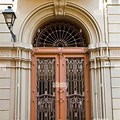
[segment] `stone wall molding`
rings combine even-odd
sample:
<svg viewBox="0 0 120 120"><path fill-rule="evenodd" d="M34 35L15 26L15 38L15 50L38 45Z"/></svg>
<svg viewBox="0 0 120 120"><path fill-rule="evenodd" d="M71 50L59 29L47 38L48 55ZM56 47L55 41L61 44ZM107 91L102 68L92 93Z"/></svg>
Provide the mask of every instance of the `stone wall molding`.
<svg viewBox="0 0 120 120"><path fill-rule="evenodd" d="M83 27L84 31L86 31L86 32L88 43L92 44L98 42L102 39L102 36L101 31L97 22L93 16L84 8L78 5L71 2L68 2L64 1L65 6L65 13L63 17L60 17L60 15L58 15L58 11L56 14L54 11L55 3L53 2L45 3L35 8L28 14L24 20L20 29L18 38L20 42L30 44L32 43L33 37L38 27L44 23L46 23L53 19L57 18L64 18L70 20L72 20L77 23L81 26ZM53 1L57 2L55 0Z"/></svg>

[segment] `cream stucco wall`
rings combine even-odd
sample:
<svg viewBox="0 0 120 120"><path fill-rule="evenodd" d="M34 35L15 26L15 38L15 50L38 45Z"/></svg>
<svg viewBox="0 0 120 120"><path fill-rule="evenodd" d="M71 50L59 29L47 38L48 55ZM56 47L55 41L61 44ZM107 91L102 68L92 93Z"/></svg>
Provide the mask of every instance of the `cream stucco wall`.
<svg viewBox="0 0 120 120"><path fill-rule="evenodd" d="M111 44L111 46L114 46L109 49L110 50L109 55L110 53L110 58L111 68L110 66L111 73L110 77L111 81L112 95L112 100L113 118L114 120L118 120L120 119L119 115L120 115L120 87L120 72L119 74L120 70L120 23L119 19L120 15L120 5L117 5L117 7L114 3L114 5L109 4L107 8L109 9L107 9L108 17L108 29L109 33L108 36L109 44Z"/></svg>
<svg viewBox="0 0 120 120"><path fill-rule="evenodd" d="M106 4L104 0L66 0L66 3L62 5L65 7L65 15L55 15L55 10L57 9L56 0L16 0L15 3L11 1L9 3L5 1L0 3L0 65L0 120L30 120L30 98L31 92L30 88L31 78L31 53L32 47L31 43L35 32L38 27L44 22L50 21L49 19L63 18L71 19L79 24L82 24L87 31L89 38L89 44L90 66L91 76L90 80L91 84L91 100L92 104L91 108L92 112L92 119L96 120L101 119L115 120L119 120L120 108L120 73L119 75L120 69L120 21L120 5L116 4ZM4 23L4 19L2 14L3 8L9 5L16 6L16 14L17 18L14 25L13 30L17 37L17 42L13 44L9 31Z"/></svg>

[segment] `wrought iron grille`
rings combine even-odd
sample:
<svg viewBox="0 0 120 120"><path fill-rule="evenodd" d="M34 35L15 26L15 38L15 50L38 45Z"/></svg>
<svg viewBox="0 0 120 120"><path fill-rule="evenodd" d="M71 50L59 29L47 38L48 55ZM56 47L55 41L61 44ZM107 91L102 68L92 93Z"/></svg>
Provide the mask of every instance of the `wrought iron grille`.
<svg viewBox="0 0 120 120"><path fill-rule="evenodd" d="M67 86L68 86L66 91L67 93L67 120L85 120L85 96L84 94L85 90L84 75L84 58L70 58L66 59L66 76Z"/></svg>
<svg viewBox="0 0 120 120"><path fill-rule="evenodd" d="M55 81L55 59L53 58L38 58L37 61L37 98L36 96L37 100L37 120L55 120L55 87L54 89L53 84Z"/></svg>
<svg viewBox="0 0 120 120"><path fill-rule="evenodd" d="M84 31L80 28L68 22L67 22L57 21L59 22L54 22L47 24L44 26L38 29L38 30L34 39L33 44L34 47L85 47L87 46L83 32Z"/></svg>

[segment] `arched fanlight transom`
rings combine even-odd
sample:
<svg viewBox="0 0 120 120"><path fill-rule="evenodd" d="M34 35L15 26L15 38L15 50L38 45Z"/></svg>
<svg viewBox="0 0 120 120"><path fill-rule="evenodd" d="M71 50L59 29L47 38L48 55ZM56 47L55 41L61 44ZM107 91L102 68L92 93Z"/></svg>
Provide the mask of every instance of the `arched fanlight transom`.
<svg viewBox="0 0 120 120"><path fill-rule="evenodd" d="M43 26L44 27L39 28L37 32L35 38L34 36L33 47L85 47L87 46L85 36L84 38L83 30L80 28L68 22L58 21L56 22L52 22Z"/></svg>

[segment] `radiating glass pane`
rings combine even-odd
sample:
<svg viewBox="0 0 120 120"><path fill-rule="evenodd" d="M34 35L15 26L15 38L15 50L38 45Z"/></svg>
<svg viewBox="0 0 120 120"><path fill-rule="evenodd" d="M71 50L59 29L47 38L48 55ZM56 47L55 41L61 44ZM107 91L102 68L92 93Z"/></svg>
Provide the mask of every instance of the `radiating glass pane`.
<svg viewBox="0 0 120 120"><path fill-rule="evenodd" d="M52 22L38 29L38 30L34 39L33 44L34 47L86 47L87 45L86 40L84 39L86 39L83 33L83 30L79 27L69 22L57 21L56 22Z"/></svg>

